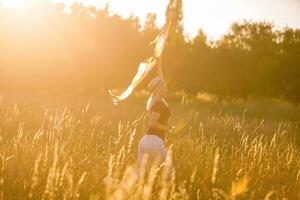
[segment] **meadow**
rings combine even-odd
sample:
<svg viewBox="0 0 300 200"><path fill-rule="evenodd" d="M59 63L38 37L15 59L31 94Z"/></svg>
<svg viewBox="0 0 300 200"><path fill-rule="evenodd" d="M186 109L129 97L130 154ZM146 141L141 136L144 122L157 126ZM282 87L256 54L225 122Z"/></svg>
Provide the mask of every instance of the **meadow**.
<svg viewBox="0 0 300 200"><path fill-rule="evenodd" d="M233 103L217 102L205 102L189 97L172 98L169 102L172 113L171 123L175 128L169 131L166 143L172 153L175 170L175 174L169 181L164 178L161 168L151 168L148 175L136 180L132 175L135 169L138 142L145 133L148 118L145 108L146 97L133 97L119 106L115 106L106 98L64 97L60 98L17 96L3 96L0 101L0 199L114 199L248 199L259 200L288 199L295 200L300 199L300 123L300 108L283 102L237 102Z"/></svg>

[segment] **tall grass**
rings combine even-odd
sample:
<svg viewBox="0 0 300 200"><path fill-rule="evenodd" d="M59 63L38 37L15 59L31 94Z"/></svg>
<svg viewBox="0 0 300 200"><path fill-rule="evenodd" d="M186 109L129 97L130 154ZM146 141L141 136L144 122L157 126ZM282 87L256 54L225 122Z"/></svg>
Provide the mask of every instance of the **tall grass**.
<svg viewBox="0 0 300 200"><path fill-rule="evenodd" d="M299 132L298 108L286 109L274 107L245 105L204 104L188 99L171 101L172 115L171 123L176 127L168 133L166 143L172 153L175 173L171 178L167 176L163 166L153 166L143 171L143 168L137 169L136 164L138 143L145 132L147 115L144 111L143 100L133 100L114 108L107 102L88 101L84 100L75 103L67 100L52 101L44 100L34 102L10 100L4 98L0 104L0 199L189 199L300 199L300 151L296 143Z"/></svg>

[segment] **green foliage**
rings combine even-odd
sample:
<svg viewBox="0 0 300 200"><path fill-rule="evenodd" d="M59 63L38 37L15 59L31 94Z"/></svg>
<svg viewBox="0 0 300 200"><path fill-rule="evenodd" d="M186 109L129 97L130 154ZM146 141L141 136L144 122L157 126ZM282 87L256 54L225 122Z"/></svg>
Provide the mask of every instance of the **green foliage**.
<svg viewBox="0 0 300 200"><path fill-rule="evenodd" d="M144 29L142 29L138 19L133 17L124 19L109 12L109 6L101 10L76 3L70 8L70 13L65 12L64 4L53 5L46 2L24 10L8 11L0 7L0 92L19 92L68 93L92 94L96 93L101 89L106 90L110 88L125 88L129 83L136 72L138 64L151 55L152 49L147 44L153 40L159 31L156 25L156 17L154 13L148 15ZM300 103L300 30L287 28L280 30L275 30L273 25L267 22L255 22L247 21L232 24L231 31L216 41L209 41L201 29L196 37L188 40L183 36L183 23L182 0L171 0L166 11L166 20L172 24L170 35L163 58L163 66L173 85L177 86L175 90L182 89L191 94L195 94L199 92L207 92L215 94L220 100L231 100L237 98L249 99L249 97L264 98L279 98L296 103Z"/></svg>

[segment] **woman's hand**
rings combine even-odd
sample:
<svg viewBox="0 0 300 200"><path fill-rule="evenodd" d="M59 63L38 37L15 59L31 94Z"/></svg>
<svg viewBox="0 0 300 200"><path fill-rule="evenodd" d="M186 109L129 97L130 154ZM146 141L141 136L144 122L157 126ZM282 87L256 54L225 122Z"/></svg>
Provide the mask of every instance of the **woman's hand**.
<svg viewBox="0 0 300 200"><path fill-rule="evenodd" d="M174 131L176 126L172 125L168 125L168 130L169 132L173 132Z"/></svg>

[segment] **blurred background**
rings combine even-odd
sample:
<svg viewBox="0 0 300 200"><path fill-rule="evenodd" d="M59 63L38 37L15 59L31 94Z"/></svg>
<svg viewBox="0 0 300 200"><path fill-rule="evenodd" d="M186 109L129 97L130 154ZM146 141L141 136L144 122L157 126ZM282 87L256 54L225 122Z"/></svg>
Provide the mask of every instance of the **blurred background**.
<svg viewBox="0 0 300 200"><path fill-rule="evenodd" d="M137 70L137 65L152 54L152 47L147 45L155 38L165 20L173 23L163 59L163 67L168 78L169 87L171 92L183 91L188 94L195 95L202 93L213 95L219 100L245 99L252 98L259 99L274 98L298 104L300 100L300 30L295 22L300 20L300 15L295 12L300 7L299 2L293 0L270 3L257 4L257 8L251 3L246 1L228 2L228 4L237 6L229 9L225 3L201 3L194 1L178 1L173 5L174 0L164 1L160 4L154 1L153 7L147 4L136 4L128 0L128 4L123 1L65 1L1 0L0 5L0 94L7 94L86 95L107 95L107 89L114 88L123 89L127 87ZM248 15L245 9L251 8L255 11ZM268 18L263 16L277 16L274 22ZM272 12L281 7L286 5L277 13ZM238 15L245 12L245 20ZM291 25L282 25L290 19ZM266 4L270 7L258 7ZM143 84L138 89L145 89ZM131 5L137 6L130 9Z"/></svg>

